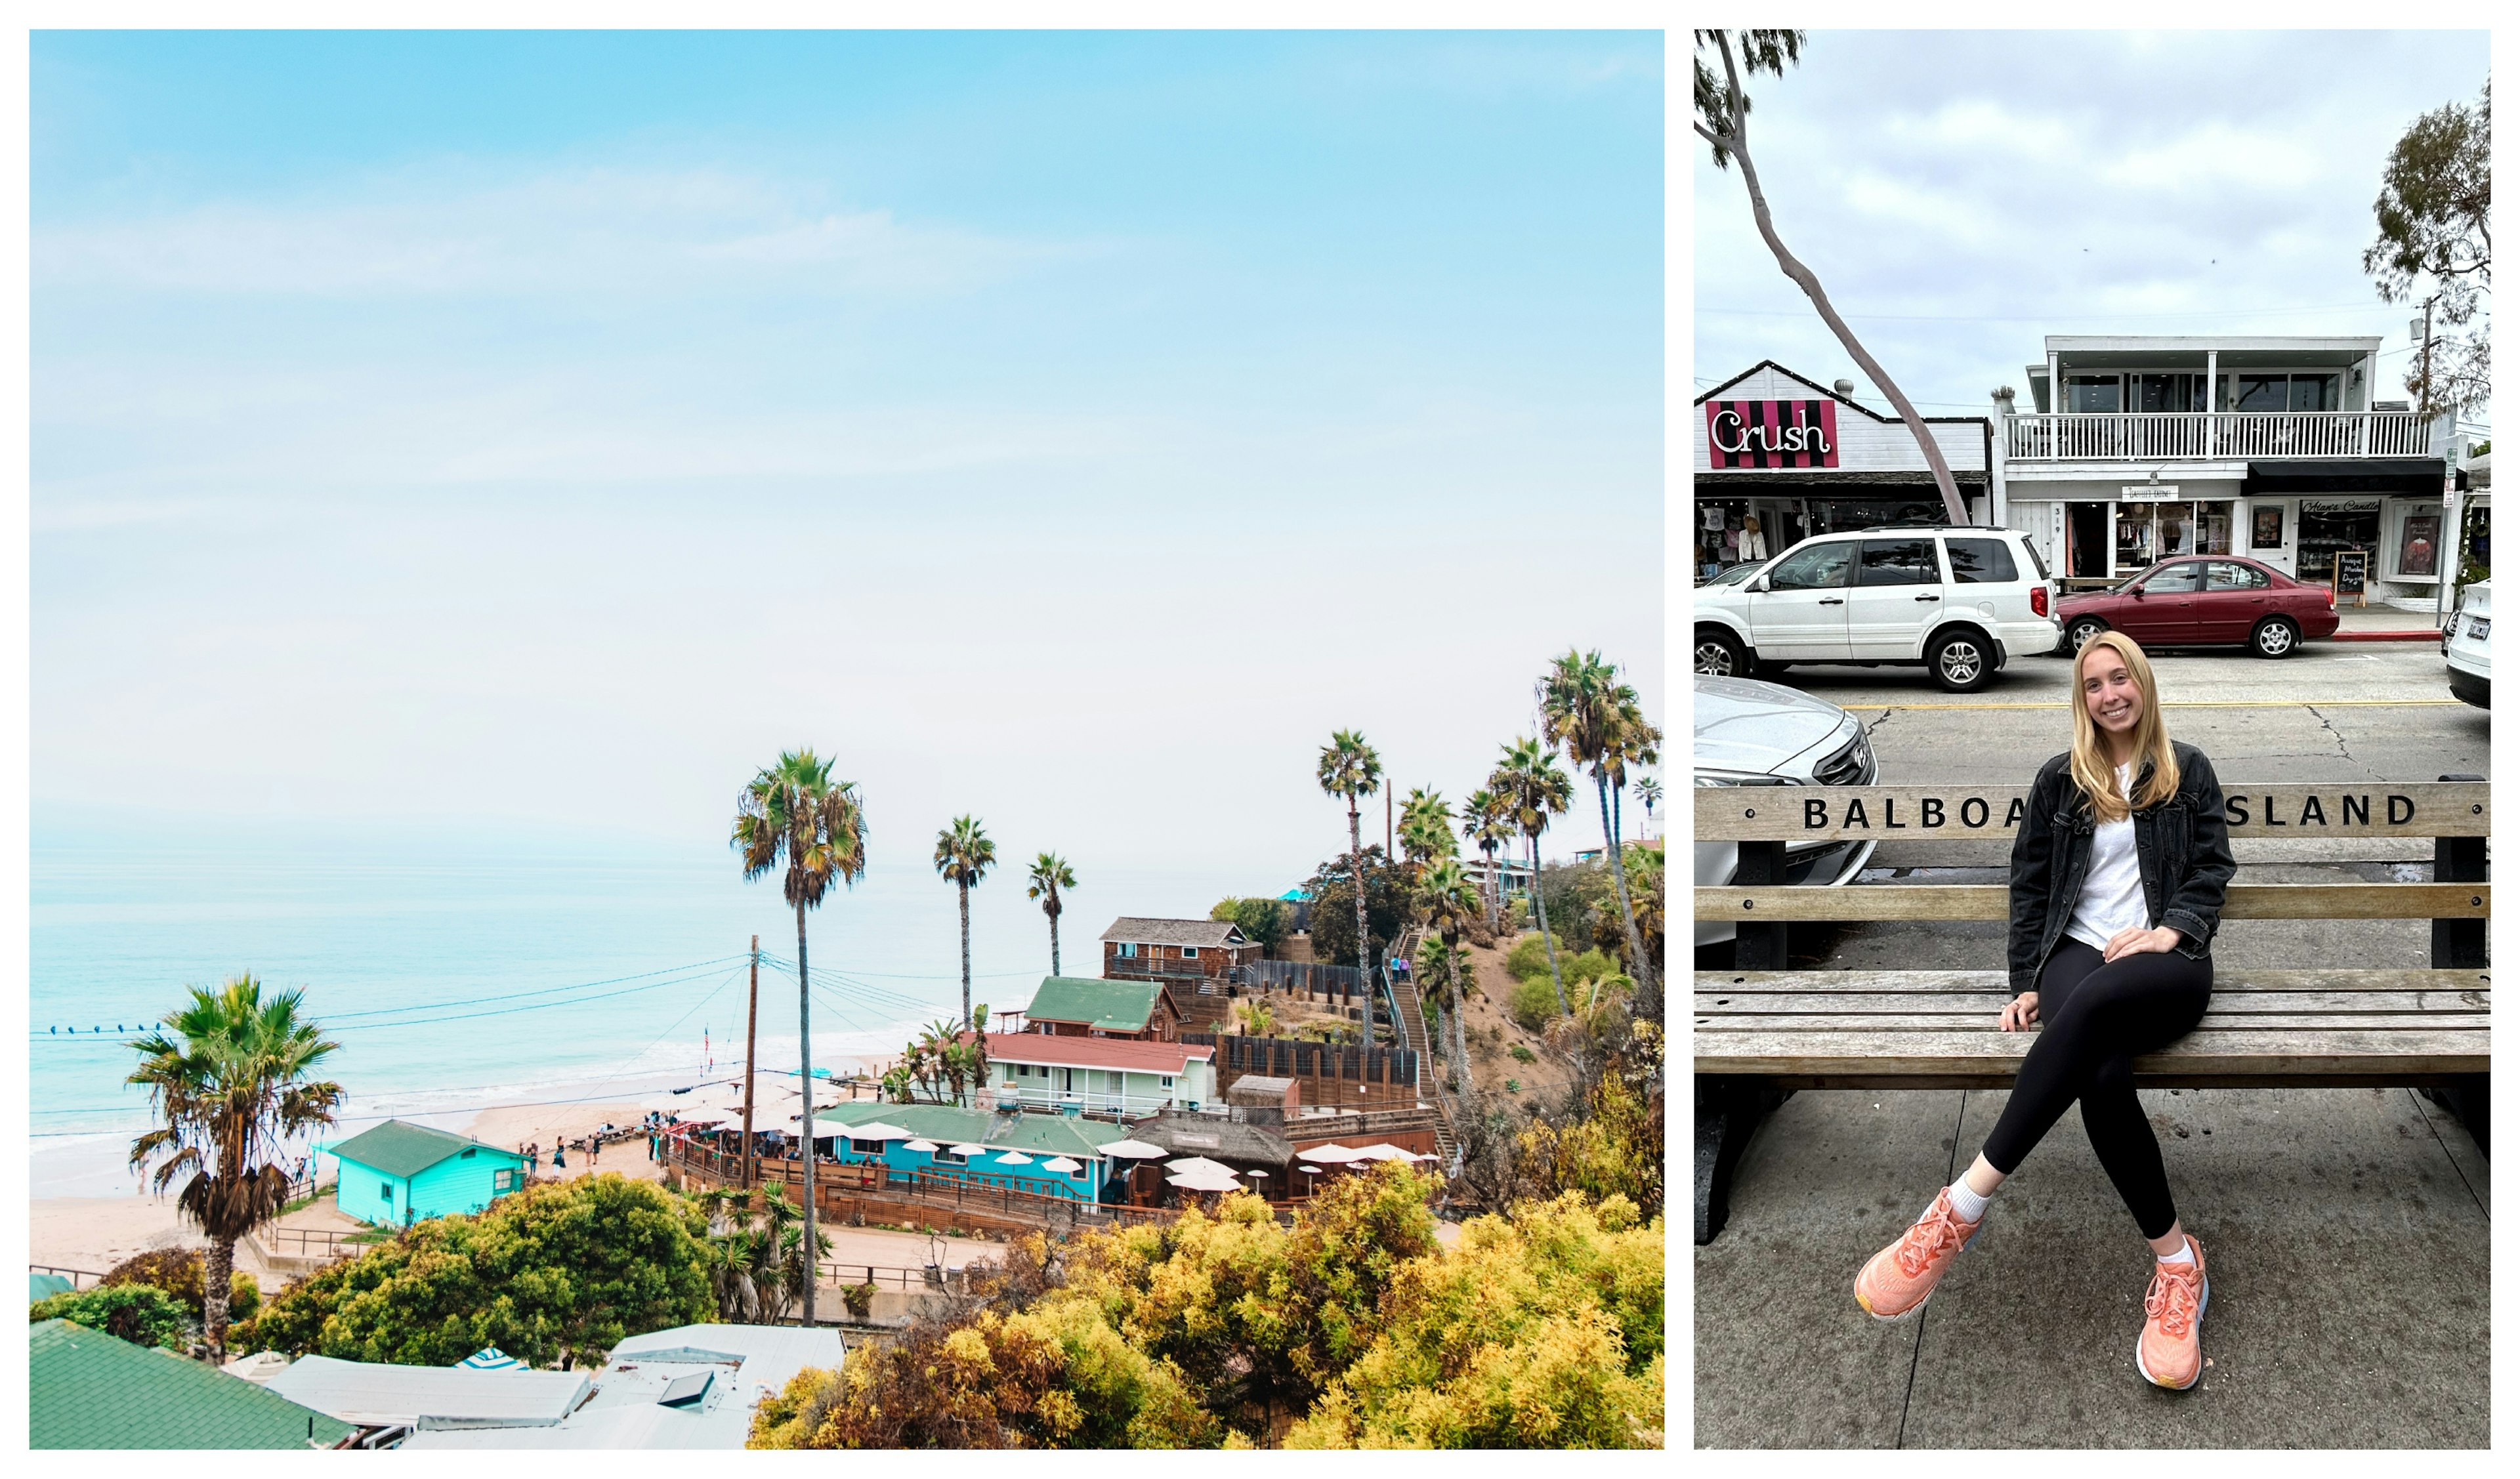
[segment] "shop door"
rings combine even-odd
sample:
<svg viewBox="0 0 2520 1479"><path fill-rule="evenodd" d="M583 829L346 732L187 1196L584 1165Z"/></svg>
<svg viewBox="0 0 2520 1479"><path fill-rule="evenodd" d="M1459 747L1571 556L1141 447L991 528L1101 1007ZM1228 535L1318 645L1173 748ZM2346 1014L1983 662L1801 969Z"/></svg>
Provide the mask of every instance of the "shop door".
<svg viewBox="0 0 2520 1479"><path fill-rule="evenodd" d="M1854 561L1855 542L1843 541L1807 547L1782 558L1762 579L1769 589L1749 593L1747 599L1753 641L1762 659L1781 661L1842 660L1849 655L1847 641L1848 576Z"/></svg>
<svg viewBox="0 0 2520 1479"><path fill-rule="evenodd" d="M1856 659L1913 659L1921 654L1921 635L1939 611L1944 588L1934 539L1918 538L1863 540L1854 585L1848 594L1848 641Z"/></svg>
<svg viewBox="0 0 2520 1479"><path fill-rule="evenodd" d="M2104 578L2111 574L2108 513L2108 505L2100 503L2077 503L2068 506L2068 541L2066 574L2075 578Z"/></svg>
<svg viewBox="0 0 2520 1479"><path fill-rule="evenodd" d="M2129 603L2118 624L2139 643L2147 646L2191 644L2198 641L2198 612L2202 566L2198 560L2182 560L2163 565L2143 582L2140 597Z"/></svg>

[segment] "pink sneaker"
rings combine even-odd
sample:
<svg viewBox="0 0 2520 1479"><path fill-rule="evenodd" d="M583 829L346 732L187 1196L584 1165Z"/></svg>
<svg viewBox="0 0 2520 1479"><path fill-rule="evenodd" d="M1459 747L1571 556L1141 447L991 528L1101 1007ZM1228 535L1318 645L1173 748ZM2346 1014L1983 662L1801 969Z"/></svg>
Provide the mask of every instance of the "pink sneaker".
<svg viewBox="0 0 2520 1479"><path fill-rule="evenodd" d="M1898 1240L1874 1255L1861 1270L1855 1281L1855 1294L1859 1304L1878 1321L1900 1321L1922 1307L1958 1254L1973 1242L1983 1224L1960 1222L1952 1210L1948 1187L1941 1191L1924 1218L1907 1229Z"/></svg>
<svg viewBox="0 0 2520 1479"><path fill-rule="evenodd" d="M2147 1380L2166 1388L2183 1390L2195 1386L2203 1367L2199 1327L2210 1291L2202 1249L2191 1233L2186 1241L2194 1262L2189 1265L2156 1265L2156 1272L2145 1298L2146 1321L2137 1347L2137 1366Z"/></svg>

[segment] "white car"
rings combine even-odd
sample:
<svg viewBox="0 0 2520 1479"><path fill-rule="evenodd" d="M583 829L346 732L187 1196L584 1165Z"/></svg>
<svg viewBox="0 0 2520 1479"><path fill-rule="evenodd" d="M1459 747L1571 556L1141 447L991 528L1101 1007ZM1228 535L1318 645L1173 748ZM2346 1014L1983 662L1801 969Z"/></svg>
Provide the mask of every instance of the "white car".
<svg viewBox="0 0 2520 1479"><path fill-rule="evenodd" d="M1796 663L1922 664L1946 692L1970 692L1982 687L2014 655L2054 651L2062 642L2052 583L2033 545L2021 531L1976 526L1895 525L1809 538L1772 560L1748 579L1697 589L1693 600L1694 670L1703 675L1739 678Z"/></svg>
<svg viewBox="0 0 2520 1479"><path fill-rule="evenodd" d="M1833 703L1771 683L1700 675L1694 678L1693 763L1695 786L1873 784L1878 768L1862 722ZM1783 883L1827 886L1852 881L1873 853L1872 840L1786 844ZM1699 841L1693 847L1694 882L1700 886L1724 886L1732 883L1738 862L1737 843ZM1693 943L1701 946L1733 940L1736 928L1730 921L1697 921Z"/></svg>
<svg viewBox="0 0 2520 1479"><path fill-rule="evenodd" d="M2453 695L2479 708L2490 708L2490 646L2491 594L2490 579L2476 582L2465 588L2458 606L2444 634L2443 650L2448 666L2448 684Z"/></svg>

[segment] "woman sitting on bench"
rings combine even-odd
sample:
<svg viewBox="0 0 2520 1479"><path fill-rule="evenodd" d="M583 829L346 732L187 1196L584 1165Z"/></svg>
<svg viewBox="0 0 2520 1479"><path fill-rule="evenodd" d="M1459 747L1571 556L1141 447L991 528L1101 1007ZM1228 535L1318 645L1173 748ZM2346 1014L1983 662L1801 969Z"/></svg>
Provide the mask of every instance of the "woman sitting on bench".
<svg viewBox="0 0 2520 1479"><path fill-rule="evenodd" d="M2008 967L2016 997L2001 1013L2005 1032L2045 1024L2021 1064L2008 1102L1973 1163L1898 1240L1868 1261L1856 1277L1856 1298L1875 1319L1899 1320L1921 1308L1958 1255L1976 1237L1992 1194L2076 1099L2096 1154L2156 1256L2136 1363L2148 1381L2180 1390L2193 1386L2203 1368L2198 1328L2209 1293L2201 1248L2179 1225L2159 1149L2134 1088L2132 1061L2192 1031L2205 1011L2212 985L2210 944L2234 866L2213 766L2198 748L2169 740L2159 712L2154 675L2139 646L2120 632L2101 632L2077 656L2072 748L2040 768L2015 836L2011 862Z"/></svg>

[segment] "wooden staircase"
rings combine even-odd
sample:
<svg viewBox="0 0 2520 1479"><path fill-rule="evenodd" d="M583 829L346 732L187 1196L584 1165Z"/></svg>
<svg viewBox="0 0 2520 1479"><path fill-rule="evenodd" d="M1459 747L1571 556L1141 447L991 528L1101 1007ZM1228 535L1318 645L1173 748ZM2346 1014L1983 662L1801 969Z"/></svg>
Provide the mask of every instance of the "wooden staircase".
<svg viewBox="0 0 2520 1479"><path fill-rule="evenodd" d="M1415 983L1404 990L1392 978L1386 965L1381 974L1386 1003L1391 1007L1401 1041L1417 1054L1421 1091L1438 1108L1437 1141L1446 1174L1451 1175L1458 1161L1458 1142L1452 1127L1453 1111L1448 1098L1437 1079L1430 1040ZM1404 932L1393 953L1414 958L1422 931L1413 927Z"/></svg>

